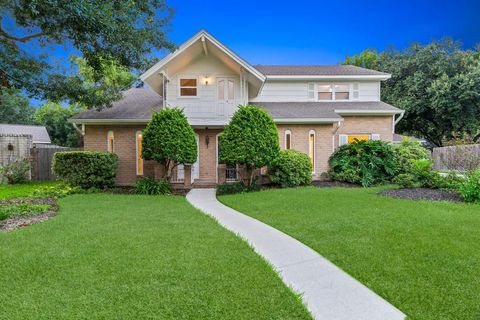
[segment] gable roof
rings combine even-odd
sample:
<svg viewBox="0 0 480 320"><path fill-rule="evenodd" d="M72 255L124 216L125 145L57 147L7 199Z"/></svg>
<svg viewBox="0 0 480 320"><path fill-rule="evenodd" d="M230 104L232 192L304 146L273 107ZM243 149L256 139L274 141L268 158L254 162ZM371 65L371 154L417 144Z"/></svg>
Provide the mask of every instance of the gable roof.
<svg viewBox="0 0 480 320"><path fill-rule="evenodd" d="M296 76L301 75L308 75L331 76L340 75L363 76L388 76L389 74L382 72L350 65L255 65L254 67L265 75L292 75Z"/></svg>
<svg viewBox="0 0 480 320"><path fill-rule="evenodd" d="M202 29L184 43L178 47L179 48L162 59L140 76L140 80L144 81L152 75L159 71L170 61L176 57L199 40L203 42L207 39L224 53L231 58L240 65L246 70L252 74L262 82L265 81L265 76L255 68L248 63L235 53L224 45L218 40L206 31L207 30Z"/></svg>
<svg viewBox="0 0 480 320"><path fill-rule="evenodd" d="M89 110L76 115L69 120L72 122L77 123L88 123L84 119L93 121L98 120L119 120L122 122L145 122L151 119L153 112L159 111L162 107L163 104L162 97L152 90L148 88L133 88L123 92L123 98L117 101L113 102L112 106L99 111L93 110Z"/></svg>
<svg viewBox="0 0 480 320"><path fill-rule="evenodd" d="M32 143L39 143L50 144L51 140L45 126L30 125L8 124L0 124L0 134L15 134L32 135Z"/></svg>

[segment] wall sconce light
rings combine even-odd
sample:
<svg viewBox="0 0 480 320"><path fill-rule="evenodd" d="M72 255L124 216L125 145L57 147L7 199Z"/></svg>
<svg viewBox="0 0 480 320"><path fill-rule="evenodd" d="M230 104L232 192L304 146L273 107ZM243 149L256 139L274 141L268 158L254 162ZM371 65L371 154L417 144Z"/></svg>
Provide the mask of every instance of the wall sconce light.
<svg viewBox="0 0 480 320"><path fill-rule="evenodd" d="M7 147L7 148L9 151L13 151L14 149L14 147L10 142Z"/></svg>
<svg viewBox="0 0 480 320"><path fill-rule="evenodd" d="M204 78L204 83L207 87L209 83L209 75L205 75Z"/></svg>

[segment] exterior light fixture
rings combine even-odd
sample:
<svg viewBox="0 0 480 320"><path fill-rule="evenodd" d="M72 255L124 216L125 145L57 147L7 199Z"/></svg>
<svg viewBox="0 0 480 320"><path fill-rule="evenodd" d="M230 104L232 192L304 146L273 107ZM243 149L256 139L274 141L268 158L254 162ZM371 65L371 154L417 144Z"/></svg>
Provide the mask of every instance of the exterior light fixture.
<svg viewBox="0 0 480 320"><path fill-rule="evenodd" d="M209 83L209 75L205 75L204 78L204 83L207 87Z"/></svg>
<svg viewBox="0 0 480 320"><path fill-rule="evenodd" d="M206 133L205 140L206 147L208 148L209 142L208 127L206 127L205 132Z"/></svg>

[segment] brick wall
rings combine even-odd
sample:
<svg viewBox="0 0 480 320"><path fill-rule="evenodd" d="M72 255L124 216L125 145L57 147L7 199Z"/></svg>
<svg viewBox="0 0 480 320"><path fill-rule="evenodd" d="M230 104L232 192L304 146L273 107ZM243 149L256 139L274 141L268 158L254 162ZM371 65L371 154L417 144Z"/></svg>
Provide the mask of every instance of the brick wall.
<svg viewBox="0 0 480 320"><path fill-rule="evenodd" d="M279 124L277 126L279 133L280 148L285 150L285 130L291 130L291 148L303 152L308 155L309 153L309 134L310 130L315 130L315 156L316 160L315 165L315 173L312 178L316 180L320 179L321 173L328 171L328 161L333 149L333 142L332 140L333 124L311 124L289 125Z"/></svg>
<svg viewBox="0 0 480 320"><path fill-rule="evenodd" d="M199 143L199 169L200 167L199 178L200 180L211 181L216 182L217 176L217 140L216 136L223 130L215 129L195 129L195 133L198 135ZM208 134L209 140L208 147L206 141L206 137Z"/></svg>
<svg viewBox="0 0 480 320"><path fill-rule="evenodd" d="M125 125L121 126L109 125L85 125L84 150L99 151L107 151L107 133L111 130L114 134L114 151L117 155L119 159L118 164L116 181L117 185L130 185L134 184L136 180L143 176L136 176L136 131L142 131L146 126L141 126ZM144 176L154 177L153 167L155 163L154 161L144 161Z"/></svg>
<svg viewBox="0 0 480 320"><path fill-rule="evenodd" d="M345 116L343 121L335 136L335 147L338 147L339 139L339 134L350 134L354 135L369 134L379 134L381 140L391 142L393 139L393 116Z"/></svg>
<svg viewBox="0 0 480 320"><path fill-rule="evenodd" d="M291 139L292 148L308 154L309 131L314 129L316 142L315 150L316 164L314 179L318 181L322 172L328 171L328 159L333 151L338 145L338 134L380 134L381 140L391 141L393 137L393 116L358 116L356 117L344 117L342 124L333 138L334 124L321 124L277 125L281 150L285 148L285 130L290 130L292 134ZM137 131L142 131L144 126L125 125L121 126L95 125L87 125L85 129L84 150L107 151L107 134L110 129L114 132L115 146L115 152L119 158L119 163L117 173L117 185L131 185L139 178L136 174L136 144L135 135ZM222 131L218 129L195 129L199 142L199 179L206 181L217 181L217 134ZM154 176L154 161L144 161L144 176ZM209 138L208 148L206 141L207 134Z"/></svg>

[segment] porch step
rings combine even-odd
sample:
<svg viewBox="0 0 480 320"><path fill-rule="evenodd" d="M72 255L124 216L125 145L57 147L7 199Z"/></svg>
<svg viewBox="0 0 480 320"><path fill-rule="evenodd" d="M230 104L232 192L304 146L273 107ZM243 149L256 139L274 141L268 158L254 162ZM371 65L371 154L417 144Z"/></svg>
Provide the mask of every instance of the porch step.
<svg viewBox="0 0 480 320"><path fill-rule="evenodd" d="M215 188L217 184L214 180L195 180L193 184L193 188Z"/></svg>

